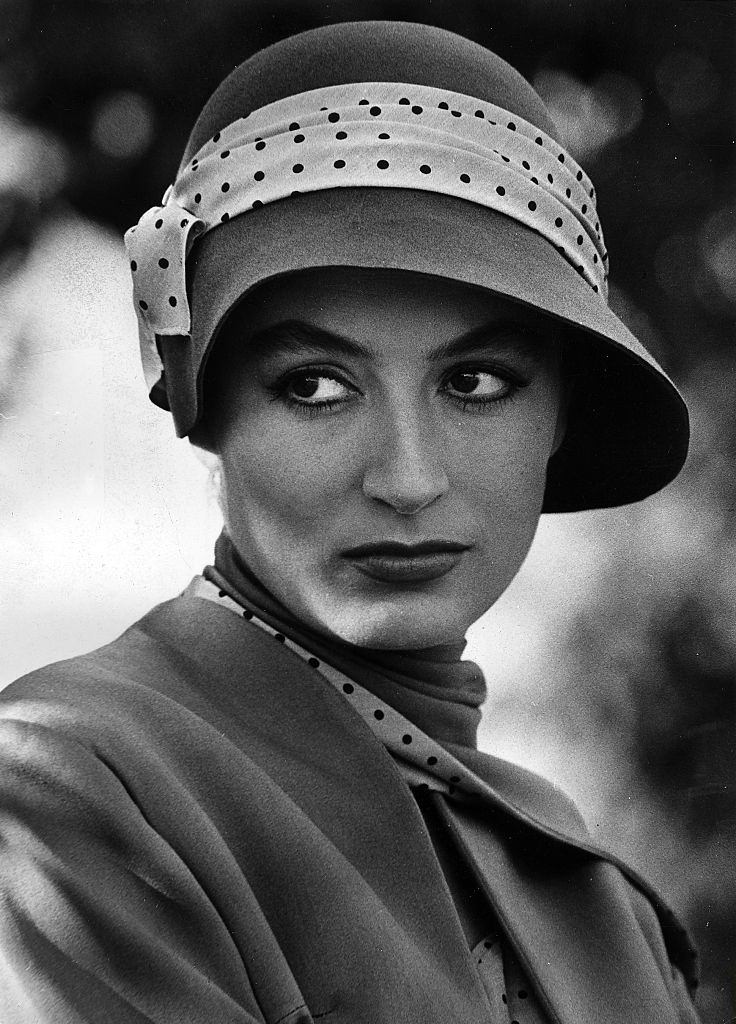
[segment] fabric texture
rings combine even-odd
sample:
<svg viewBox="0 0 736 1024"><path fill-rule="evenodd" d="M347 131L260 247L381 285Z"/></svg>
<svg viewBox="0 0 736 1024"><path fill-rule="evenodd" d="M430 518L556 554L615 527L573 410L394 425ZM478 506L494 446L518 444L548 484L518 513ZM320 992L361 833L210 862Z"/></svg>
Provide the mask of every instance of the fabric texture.
<svg viewBox="0 0 736 1024"><path fill-rule="evenodd" d="M606 253L596 212L594 187L574 159L545 133L522 118L491 103L445 90L400 83L370 82L311 90L260 108L215 132L167 190L162 205L152 208L126 234L147 384L151 389L163 370L156 347L156 335L185 335L192 329L186 285L185 256L192 240L234 217L295 194L346 187L419 189L449 195L494 209L534 230L550 242L598 294L607 295Z"/></svg>
<svg viewBox="0 0 736 1024"><path fill-rule="evenodd" d="M341 694L295 652L227 609L187 594L155 609L116 641L97 652L40 670L10 686L0 698L0 828L3 856L0 878L0 1018L5 1024L195 1022L392 1022L489 1024L489 1002L420 812L394 760ZM625 1024L697 1020L680 978L693 966L682 931L654 894L589 845L583 824L571 803L554 787L523 770L466 748L456 751L493 794L482 806L431 793L445 826L471 867L548 1020L561 1024Z"/></svg>

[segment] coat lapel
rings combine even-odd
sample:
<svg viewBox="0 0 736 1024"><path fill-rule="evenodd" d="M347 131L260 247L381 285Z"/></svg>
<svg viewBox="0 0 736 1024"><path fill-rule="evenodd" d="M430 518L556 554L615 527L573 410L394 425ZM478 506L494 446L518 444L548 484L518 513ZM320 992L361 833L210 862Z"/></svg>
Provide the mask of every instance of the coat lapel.
<svg viewBox="0 0 736 1024"><path fill-rule="evenodd" d="M465 808L440 798L443 817L467 856L522 965L538 991L541 1003L553 1024L626 1024L668 1022L672 1020L672 1001L627 897L622 876L610 863L554 844L502 819L490 824L487 810Z"/></svg>

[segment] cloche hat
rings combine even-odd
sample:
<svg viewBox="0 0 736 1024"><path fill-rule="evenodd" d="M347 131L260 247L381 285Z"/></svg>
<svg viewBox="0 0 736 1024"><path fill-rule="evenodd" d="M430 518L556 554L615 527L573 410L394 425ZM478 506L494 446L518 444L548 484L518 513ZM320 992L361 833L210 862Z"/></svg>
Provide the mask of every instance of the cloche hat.
<svg viewBox="0 0 736 1024"><path fill-rule="evenodd" d="M591 180L557 141L557 130L536 91L509 64L478 44L436 27L398 22L356 22L318 28L278 42L245 61L223 81L203 109L191 133L177 176L161 202L126 233L145 371L152 401L172 412L178 436L188 436L202 419L206 360L228 315L250 290L269 278L309 268L343 266L407 270L479 286L550 316L562 327L571 352L565 362L575 377L565 439L549 463L544 512L613 506L638 500L666 485L679 472L688 450L688 410L672 382L607 305L608 262Z"/></svg>

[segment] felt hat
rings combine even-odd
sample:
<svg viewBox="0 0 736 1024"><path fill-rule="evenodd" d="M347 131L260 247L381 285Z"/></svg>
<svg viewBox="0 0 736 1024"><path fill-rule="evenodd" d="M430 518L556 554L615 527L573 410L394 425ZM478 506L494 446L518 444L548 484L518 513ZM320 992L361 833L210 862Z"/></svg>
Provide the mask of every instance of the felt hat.
<svg viewBox="0 0 736 1024"><path fill-rule="evenodd" d="M207 410L202 406L207 358L229 313L258 284L275 276L323 266L391 268L447 278L486 289L548 315L563 326L570 350L565 362L576 378L564 442L550 461L543 511L556 512L618 505L647 497L674 478L686 458L689 434L687 408L672 382L606 303L607 259L591 181L559 143L557 130L536 91L509 64L478 44L439 28L399 22L356 22L318 28L284 40L252 56L228 76L205 105L191 133L173 189L127 235L142 335L159 361L149 375L151 400L172 412L179 437L191 433ZM158 307L146 287L160 294Z"/></svg>

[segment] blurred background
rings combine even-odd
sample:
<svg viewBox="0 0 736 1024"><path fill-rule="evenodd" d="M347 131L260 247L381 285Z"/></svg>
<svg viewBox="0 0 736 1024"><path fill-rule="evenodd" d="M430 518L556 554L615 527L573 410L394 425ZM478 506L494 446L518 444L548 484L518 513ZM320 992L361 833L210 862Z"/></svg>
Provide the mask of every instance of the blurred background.
<svg viewBox="0 0 736 1024"><path fill-rule="evenodd" d="M70 656L110 640L153 604L177 593L209 558L221 522L206 470L186 442L176 441L167 416L148 404L138 363L136 327L121 235L160 196L174 175L188 132L202 104L224 75L256 49L299 30L339 20L381 18L422 21L457 31L497 51L531 80L548 104L567 147L594 177L611 260L614 308L674 375L692 406L693 454L679 480L661 494L629 508L544 518L530 557L509 592L472 631L470 652L485 668L490 691L481 746L553 777L578 800L595 834L624 854L662 890L693 930L705 963L698 1007L706 1024L733 1020L736 940L736 802L734 796L736 689L736 429L735 4L726 0L394 0L62 0L0 0L0 651L0 686L42 663Z"/></svg>

